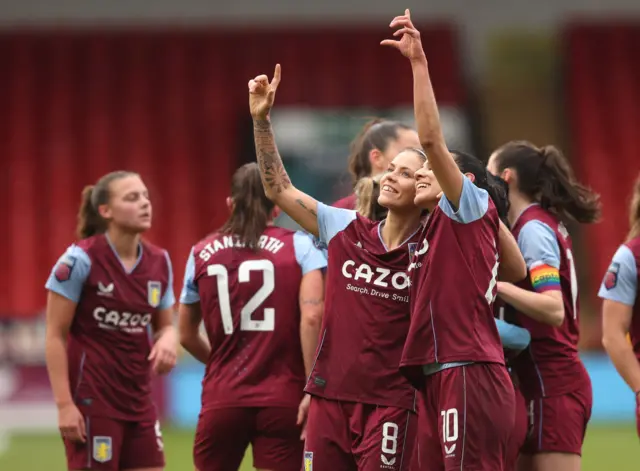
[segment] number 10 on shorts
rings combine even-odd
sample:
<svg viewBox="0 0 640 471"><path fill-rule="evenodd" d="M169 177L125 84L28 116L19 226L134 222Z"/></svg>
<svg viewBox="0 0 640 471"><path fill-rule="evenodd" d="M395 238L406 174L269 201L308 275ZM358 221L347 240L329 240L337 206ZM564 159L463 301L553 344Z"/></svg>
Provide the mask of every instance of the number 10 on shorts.
<svg viewBox="0 0 640 471"><path fill-rule="evenodd" d="M445 455L449 456L454 454L456 447L456 442L458 438L458 412L456 408L452 408L450 409L441 411L442 423L442 442L444 446Z"/></svg>

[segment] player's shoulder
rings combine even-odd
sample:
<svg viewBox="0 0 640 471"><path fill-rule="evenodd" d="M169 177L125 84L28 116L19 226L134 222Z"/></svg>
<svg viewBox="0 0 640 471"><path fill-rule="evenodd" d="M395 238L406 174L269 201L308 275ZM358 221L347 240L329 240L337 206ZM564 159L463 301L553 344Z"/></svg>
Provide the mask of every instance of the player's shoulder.
<svg viewBox="0 0 640 471"><path fill-rule="evenodd" d="M91 255L93 252L109 248L108 242L104 234L98 234L93 236L76 241L72 246L80 249L88 255Z"/></svg>
<svg viewBox="0 0 640 471"><path fill-rule="evenodd" d="M628 248L631 253L640 264L640 236L638 236L631 239L624 243L621 247L624 247Z"/></svg>

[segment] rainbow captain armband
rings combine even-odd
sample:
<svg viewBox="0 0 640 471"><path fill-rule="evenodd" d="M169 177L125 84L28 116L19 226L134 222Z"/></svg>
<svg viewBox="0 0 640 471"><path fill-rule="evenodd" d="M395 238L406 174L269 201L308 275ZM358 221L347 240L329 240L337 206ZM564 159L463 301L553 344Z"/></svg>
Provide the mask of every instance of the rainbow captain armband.
<svg viewBox="0 0 640 471"><path fill-rule="evenodd" d="M530 270L530 278L532 286L536 292L541 292L555 290L560 290L560 277L559 270L554 267L541 263L533 265Z"/></svg>

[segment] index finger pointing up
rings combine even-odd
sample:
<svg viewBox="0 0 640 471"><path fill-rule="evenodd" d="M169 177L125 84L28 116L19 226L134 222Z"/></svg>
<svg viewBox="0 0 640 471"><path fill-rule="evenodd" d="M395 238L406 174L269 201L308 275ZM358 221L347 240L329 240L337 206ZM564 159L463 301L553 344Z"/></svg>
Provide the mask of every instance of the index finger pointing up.
<svg viewBox="0 0 640 471"><path fill-rule="evenodd" d="M274 75L272 80L271 85L273 88L277 89L281 79L281 68L280 64L276 64L274 72Z"/></svg>

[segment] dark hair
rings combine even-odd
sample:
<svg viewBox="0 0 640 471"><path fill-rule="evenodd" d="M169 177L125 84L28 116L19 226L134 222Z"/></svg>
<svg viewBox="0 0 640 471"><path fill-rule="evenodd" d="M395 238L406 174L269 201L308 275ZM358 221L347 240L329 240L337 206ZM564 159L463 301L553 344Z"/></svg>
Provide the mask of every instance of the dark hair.
<svg viewBox="0 0 640 471"><path fill-rule="evenodd" d="M103 233L107 230L108 222L99 214L98 207L108 203L111 195L110 190L110 185L113 181L132 176L138 176L137 173L129 171L114 171L103 176L97 181L95 185L89 185L84 188L82 192L81 203L77 218L77 227L76 231L78 239L85 239Z"/></svg>
<svg viewBox="0 0 640 471"><path fill-rule="evenodd" d="M582 223L594 223L600 218L600 206L599 195L577 181L567 159L555 146L548 146L539 148L526 141L512 141L496 150L495 154L497 168L500 173L506 169L514 169L517 174L517 182L518 190L528 197L540 204L542 208L552 212L562 219L569 219Z"/></svg>
<svg viewBox="0 0 640 471"><path fill-rule="evenodd" d="M258 163L252 162L244 165L237 169L233 175L231 182L231 197L233 204L230 217L219 230L220 233L237 235L247 248L257 249L260 238L271 218L275 205L267 197L261 179Z"/></svg>
<svg viewBox="0 0 640 471"><path fill-rule="evenodd" d="M473 174L474 178L474 185L487 191L497 210L499 217L508 226L507 219L509 209L508 188L507 184L501 178L494 176L488 171L481 160L469 154L455 150L449 150L454 158L461 172Z"/></svg>
<svg viewBox="0 0 640 471"><path fill-rule="evenodd" d="M369 153L374 149L384 152L392 141L398 139L398 132L401 130L410 130L413 128L398 122L375 118L366 123L358 134L350 144L350 152L348 162L348 168L351 175L354 187L360 179L371 176L372 170L371 162L369 158Z"/></svg>
<svg viewBox="0 0 640 471"><path fill-rule="evenodd" d="M377 221L384 219L387 215L388 209L382 206L377 202L380 195L380 182L385 173L386 172L370 177L363 177L355 184L356 204L355 210L360 214L370 219ZM414 152L420 159L424 163L427 159L426 153L422 149L416 148L406 148L402 152Z"/></svg>
<svg viewBox="0 0 640 471"><path fill-rule="evenodd" d="M640 236L640 174L634 185L633 195L631 200L629 217L630 227L630 231L628 235L628 240L635 238Z"/></svg>

